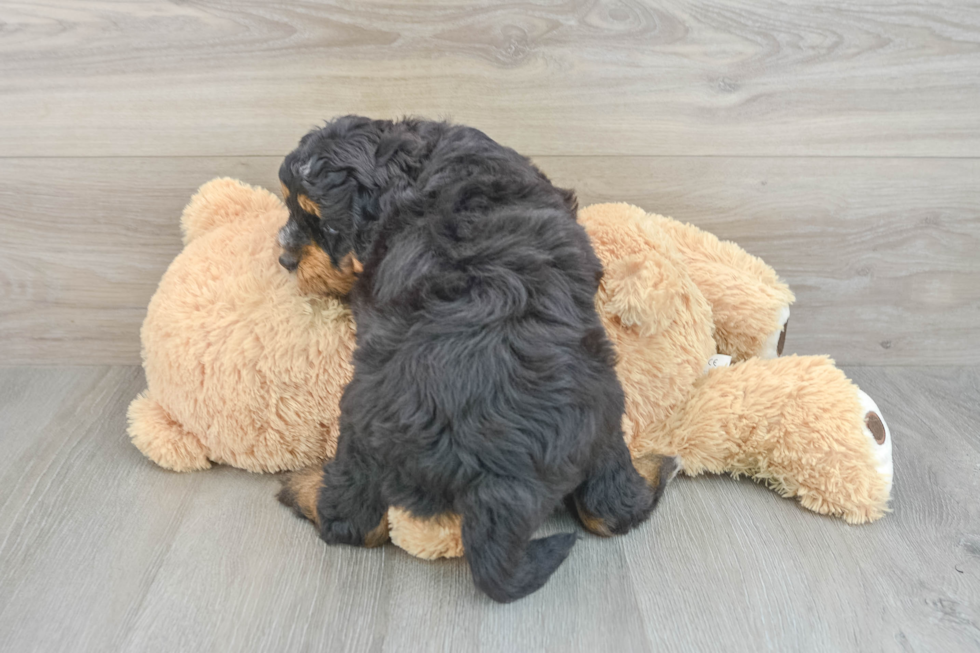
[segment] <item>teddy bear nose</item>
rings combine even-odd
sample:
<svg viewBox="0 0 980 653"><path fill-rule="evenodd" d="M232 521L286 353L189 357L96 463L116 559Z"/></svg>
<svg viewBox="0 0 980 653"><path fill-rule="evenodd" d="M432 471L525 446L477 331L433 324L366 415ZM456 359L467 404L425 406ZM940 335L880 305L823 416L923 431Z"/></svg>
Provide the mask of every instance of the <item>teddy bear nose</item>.
<svg viewBox="0 0 980 653"><path fill-rule="evenodd" d="M279 262L287 271L292 272L296 270L299 264L299 259L294 255L288 252L284 252L279 258Z"/></svg>

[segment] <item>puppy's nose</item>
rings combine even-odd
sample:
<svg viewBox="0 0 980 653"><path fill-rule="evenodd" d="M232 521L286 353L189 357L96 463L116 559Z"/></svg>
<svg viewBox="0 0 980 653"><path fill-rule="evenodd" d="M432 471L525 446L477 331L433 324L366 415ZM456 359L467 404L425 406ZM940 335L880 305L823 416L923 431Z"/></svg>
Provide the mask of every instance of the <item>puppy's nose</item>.
<svg viewBox="0 0 980 653"><path fill-rule="evenodd" d="M296 270L299 264L299 258L289 252L285 252L278 258L279 262L287 271L292 272Z"/></svg>

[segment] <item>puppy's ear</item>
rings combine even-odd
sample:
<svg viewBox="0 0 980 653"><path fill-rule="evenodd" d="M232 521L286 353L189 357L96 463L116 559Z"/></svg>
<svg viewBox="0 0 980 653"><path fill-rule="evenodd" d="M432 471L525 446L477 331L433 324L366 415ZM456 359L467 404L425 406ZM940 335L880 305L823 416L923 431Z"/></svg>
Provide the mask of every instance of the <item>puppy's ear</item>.
<svg viewBox="0 0 980 653"><path fill-rule="evenodd" d="M294 170L295 153L291 153L286 156L280 166L278 174L281 184L285 187L294 187L295 182L296 180Z"/></svg>

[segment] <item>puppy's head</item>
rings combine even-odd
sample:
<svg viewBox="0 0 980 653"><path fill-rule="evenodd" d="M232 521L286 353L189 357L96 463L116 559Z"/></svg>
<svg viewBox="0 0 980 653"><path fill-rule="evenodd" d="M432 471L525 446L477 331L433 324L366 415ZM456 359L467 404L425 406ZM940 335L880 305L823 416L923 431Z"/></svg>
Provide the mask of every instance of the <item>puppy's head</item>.
<svg viewBox="0 0 980 653"><path fill-rule="evenodd" d="M279 230L278 239L282 252L278 261L285 269L296 274L296 280L301 292L307 295L345 297L351 290L358 276L362 271L362 265L353 252L348 253L335 263L323 248L313 239L309 230L303 228L302 224L291 210L290 220Z"/></svg>
<svg viewBox="0 0 980 653"><path fill-rule="evenodd" d="M289 222L279 231L279 242L284 250L279 262L288 270L297 272L301 279L318 280L314 285L333 294L345 294L353 284L353 278L360 270L359 257L363 255L371 241L378 212L378 151L381 138L391 123L347 115L303 136L298 147L285 158L279 172L284 200L290 212Z"/></svg>

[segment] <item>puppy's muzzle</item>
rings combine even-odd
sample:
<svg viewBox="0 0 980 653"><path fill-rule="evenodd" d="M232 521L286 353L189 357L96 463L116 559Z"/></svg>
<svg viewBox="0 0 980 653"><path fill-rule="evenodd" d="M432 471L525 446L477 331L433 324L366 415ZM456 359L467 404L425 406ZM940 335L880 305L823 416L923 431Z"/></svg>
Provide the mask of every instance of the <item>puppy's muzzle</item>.
<svg viewBox="0 0 980 653"><path fill-rule="evenodd" d="M277 237L278 243L282 250L279 261L283 268L290 272L296 271L302 258L304 248L311 243L309 236L301 229L296 221L291 218L278 232Z"/></svg>
<svg viewBox="0 0 980 653"><path fill-rule="evenodd" d="M283 252L278 259L283 268L290 272L294 272L299 266L300 258L295 254L288 252Z"/></svg>

